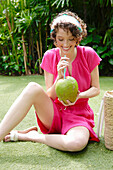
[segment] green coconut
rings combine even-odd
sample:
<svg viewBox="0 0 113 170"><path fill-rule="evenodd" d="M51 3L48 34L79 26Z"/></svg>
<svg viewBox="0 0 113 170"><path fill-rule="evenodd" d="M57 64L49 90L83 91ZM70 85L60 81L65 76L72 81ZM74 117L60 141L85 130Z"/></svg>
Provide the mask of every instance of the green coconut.
<svg viewBox="0 0 113 170"><path fill-rule="evenodd" d="M58 97L60 101L62 101L66 104L67 104L67 100L68 100L73 103L73 101L74 103L77 97L78 89L78 84L76 80L72 77L70 76L68 76L64 79L59 79L56 84L55 89L57 96Z"/></svg>

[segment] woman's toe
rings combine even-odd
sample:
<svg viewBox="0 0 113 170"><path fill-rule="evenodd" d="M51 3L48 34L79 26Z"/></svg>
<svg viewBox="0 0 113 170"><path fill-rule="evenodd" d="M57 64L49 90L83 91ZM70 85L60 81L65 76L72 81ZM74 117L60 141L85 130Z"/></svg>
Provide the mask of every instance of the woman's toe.
<svg viewBox="0 0 113 170"><path fill-rule="evenodd" d="M11 141L10 138L10 134L5 136L3 141L6 142L10 142Z"/></svg>

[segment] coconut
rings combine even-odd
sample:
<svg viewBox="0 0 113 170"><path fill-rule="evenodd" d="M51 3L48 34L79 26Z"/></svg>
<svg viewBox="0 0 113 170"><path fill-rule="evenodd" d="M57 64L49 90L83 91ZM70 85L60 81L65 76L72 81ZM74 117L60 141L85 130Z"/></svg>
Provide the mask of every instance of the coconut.
<svg viewBox="0 0 113 170"><path fill-rule="evenodd" d="M76 80L72 77L71 76L68 76L64 79L59 79L56 84L55 86L55 90L58 98L59 98L60 101L62 101L66 104L68 104L67 101L68 99L71 103L75 102L76 98L77 98L78 88L78 84Z"/></svg>

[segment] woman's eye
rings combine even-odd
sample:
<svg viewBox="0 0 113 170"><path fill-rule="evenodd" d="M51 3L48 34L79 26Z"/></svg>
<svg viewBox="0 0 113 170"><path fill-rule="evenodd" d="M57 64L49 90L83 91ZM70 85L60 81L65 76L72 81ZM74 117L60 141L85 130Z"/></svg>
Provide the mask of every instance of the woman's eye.
<svg viewBox="0 0 113 170"><path fill-rule="evenodd" d="M59 39L59 41L63 41L63 39Z"/></svg>
<svg viewBox="0 0 113 170"><path fill-rule="evenodd" d="M73 41L74 41L74 38L68 40Z"/></svg>

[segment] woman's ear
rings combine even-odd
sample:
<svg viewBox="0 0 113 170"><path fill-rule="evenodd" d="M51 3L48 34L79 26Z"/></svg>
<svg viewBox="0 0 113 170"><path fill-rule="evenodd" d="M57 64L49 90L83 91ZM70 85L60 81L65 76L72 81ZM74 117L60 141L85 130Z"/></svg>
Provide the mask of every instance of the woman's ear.
<svg viewBox="0 0 113 170"><path fill-rule="evenodd" d="M80 36L80 37L75 39L76 45L74 46L78 46L80 43L82 39L82 36Z"/></svg>
<svg viewBox="0 0 113 170"><path fill-rule="evenodd" d="M57 48L57 43L58 42L54 41L54 44Z"/></svg>
<svg viewBox="0 0 113 170"><path fill-rule="evenodd" d="M76 46L78 46L80 42L78 40L76 43Z"/></svg>

